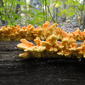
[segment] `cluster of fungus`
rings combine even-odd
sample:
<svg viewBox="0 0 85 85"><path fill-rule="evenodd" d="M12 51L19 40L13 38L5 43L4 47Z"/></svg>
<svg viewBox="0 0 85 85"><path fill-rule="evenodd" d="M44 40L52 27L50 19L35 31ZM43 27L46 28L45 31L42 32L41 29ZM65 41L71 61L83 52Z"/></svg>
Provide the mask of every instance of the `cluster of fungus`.
<svg viewBox="0 0 85 85"><path fill-rule="evenodd" d="M85 30L83 31L82 31L79 29L76 30L76 31L69 33L71 32L68 33L64 31L64 30L57 26L59 25L55 23L53 24L49 23L51 22L46 21L42 26L34 27L33 25L29 25L27 26L21 27L17 25L18 26L5 26L1 27L0 32L0 40L7 40L5 41L10 40L15 40L15 41L19 40L23 38L29 40L33 40L37 37L38 37L42 40L46 40L50 35L55 34L56 35L58 40L61 40L66 37L71 37L75 39L76 40L85 40Z"/></svg>
<svg viewBox="0 0 85 85"><path fill-rule="evenodd" d="M53 34L51 35L44 41L42 40L38 37L37 36L34 40L34 42L30 42L25 39L21 39L21 41L20 39L21 43L17 45L17 47L23 49L24 51L25 52L19 55L19 56L24 58L35 57L40 58L55 57L57 58L61 56L62 57L68 57L66 58L70 57L81 58L85 58L85 40L82 44L78 44L74 38L66 37L61 40L63 41L59 41L57 38L57 35Z"/></svg>
<svg viewBox="0 0 85 85"><path fill-rule="evenodd" d="M35 57L39 58L43 57L47 58L45 57L57 57L61 56L68 57L85 58L85 30L83 31L82 31L79 29L75 30L77 31L66 33L68 32L66 32L59 27L58 28L58 24L54 23L54 24L49 23L51 22L46 21L43 25L35 28L33 25L29 25L24 27L17 26L19 25L13 27L7 26L2 27L0 30L0 40L20 40L21 43L18 44L17 47L24 50L24 53L19 54L19 56L24 58ZM79 44L77 42L78 40L82 40L83 42ZM29 41L30 40L32 41Z"/></svg>
<svg viewBox="0 0 85 85"><path fill-rule="evenodd" d="M21 39L24 38L28 40L33 40L34 37L32 32L34 31L31 31L35 28L31 25L26 26L28 27L21 27L18 25L16 26L5 26L1 27L0 32L0 40L5 41L9 41L13 40L16 41Z"/></svg>

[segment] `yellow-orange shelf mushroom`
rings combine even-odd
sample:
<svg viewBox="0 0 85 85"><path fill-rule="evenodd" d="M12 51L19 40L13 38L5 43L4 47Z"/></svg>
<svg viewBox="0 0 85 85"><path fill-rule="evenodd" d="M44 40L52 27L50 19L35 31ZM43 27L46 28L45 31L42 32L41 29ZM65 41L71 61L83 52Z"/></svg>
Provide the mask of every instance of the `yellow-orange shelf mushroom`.
<svg viewBox="0 0 85 85"><path fill-rule="evenodd" d="M42 40L46 40L49 36L53 34L57 35L57 39L60 40L61 40L66 37L74 38L76 40L85 40L85 30L83 31L82 31L79 29L76 30L76 31L69 33L65 32L63 29L58 27L58 24L55 23L53 24L48 21L47 21L41 26L39 26L35 28L34 26L30 24L27 26L22 27L18 25L14 26L5 26L1 27L0 32L0 40L19 40L23 38L27 39L28 40L33 40L37 37L38 37Z"/></svg>

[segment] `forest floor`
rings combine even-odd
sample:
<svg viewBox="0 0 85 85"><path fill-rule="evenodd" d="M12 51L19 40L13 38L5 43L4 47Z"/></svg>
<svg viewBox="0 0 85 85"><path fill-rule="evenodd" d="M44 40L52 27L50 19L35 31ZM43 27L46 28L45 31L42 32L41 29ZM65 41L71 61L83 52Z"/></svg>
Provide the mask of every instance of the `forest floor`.
<svg viewBox="0 0 85 85"><path fill-rule="evenodd" d="M59 26L60 27L65 31L68 32L73 32L80 27L76 25L71 24L73 23L62 22L64 23L60 23Z"/></svg>

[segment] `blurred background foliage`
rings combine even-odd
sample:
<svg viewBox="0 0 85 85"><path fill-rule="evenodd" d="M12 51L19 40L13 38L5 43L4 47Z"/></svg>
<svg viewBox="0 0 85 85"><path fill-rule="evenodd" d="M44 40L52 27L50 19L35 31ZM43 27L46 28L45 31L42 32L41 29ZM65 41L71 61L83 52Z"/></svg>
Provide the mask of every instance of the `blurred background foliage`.
<svg viewBox="0 0 85 85"><path fill-rule="evenodd" d="M16 25L18 24L22 26L30 24L36 25L35 26L43 24L46 21L55 22L59 23L64 22L75 22L80 26L82 26L82 28L85 28L85 0L0 0L0 25Z"/></svg>

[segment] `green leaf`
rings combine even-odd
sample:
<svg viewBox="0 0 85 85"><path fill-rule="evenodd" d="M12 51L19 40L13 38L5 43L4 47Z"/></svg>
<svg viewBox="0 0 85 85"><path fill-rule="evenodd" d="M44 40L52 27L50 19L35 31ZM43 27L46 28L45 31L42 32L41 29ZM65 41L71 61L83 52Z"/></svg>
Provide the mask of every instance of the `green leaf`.
<svg viewBox="0 0 85 85"><path fill-rule="evenodd" d="M27 4L23 1L16 1L16 3L21 5L25 5Z"/></svg>
<svg viewBox="0 0 85 85"><path fill-rule="evenodd" d="M57 1L55 5L56 8L60 7L62 4L62 2L61 1Z"/></svg>

